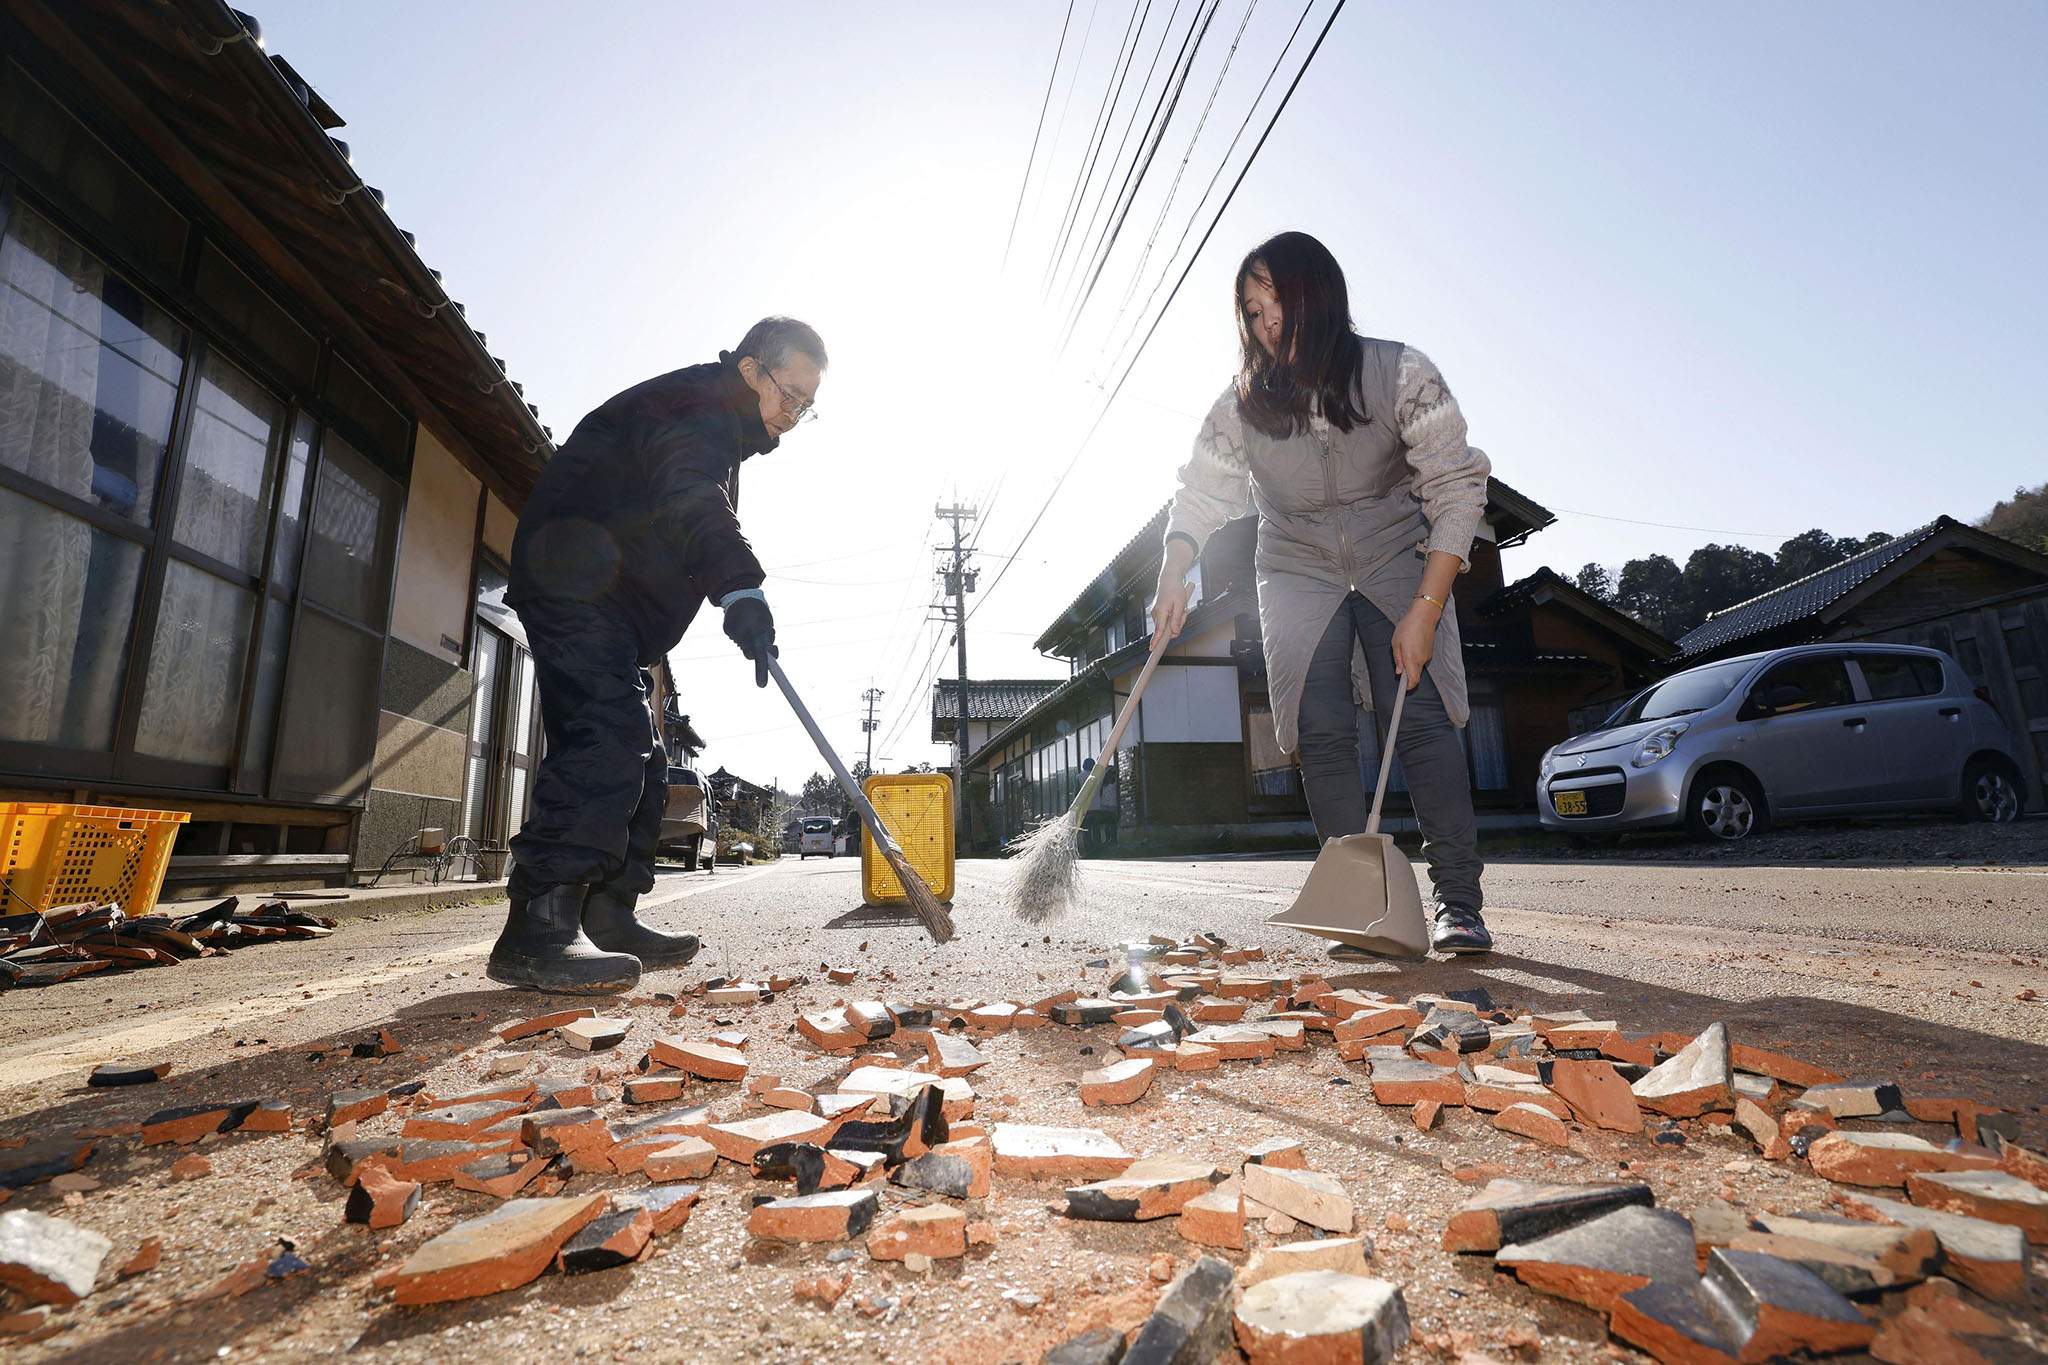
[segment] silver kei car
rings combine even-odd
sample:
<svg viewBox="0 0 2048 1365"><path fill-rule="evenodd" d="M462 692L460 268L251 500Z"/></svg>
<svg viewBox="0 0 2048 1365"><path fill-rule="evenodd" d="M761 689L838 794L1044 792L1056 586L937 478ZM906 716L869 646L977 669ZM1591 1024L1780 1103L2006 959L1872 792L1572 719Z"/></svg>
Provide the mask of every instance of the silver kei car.
<svg viewBox="0 0 2048 1365"><path fill-rule="evenodd" d="M2000 824L2019 818L2027 793L2013 737L1982 691L1974 689L1956 661L1936 650L1902 645L1803 645L1711 663L1670 675L1633 696L1594 731L1567 739L1543 755L1537 803L1543 827L1579 837L1684 824L1697 838L1740 840L1772 821L1866 813L1945 809Z"/></svg>

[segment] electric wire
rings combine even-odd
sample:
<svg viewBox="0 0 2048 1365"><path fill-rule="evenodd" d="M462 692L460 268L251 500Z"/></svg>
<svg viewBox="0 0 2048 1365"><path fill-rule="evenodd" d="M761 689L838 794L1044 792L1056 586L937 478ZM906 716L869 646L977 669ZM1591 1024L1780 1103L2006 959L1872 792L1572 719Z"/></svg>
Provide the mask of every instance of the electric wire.
<svg viewBox="0 0 2048 1365"><path fill-rule="evenodd" d="M1074 7L1074 0L1068 0L1054 62L1047 83L1018 195L1005 245L1002 267L1006 269L1020 219L1053 89L1055 84Z"/></svg>
<svg viewBox="0 0 2048 1365"><path fill-rule="evenodd" d="M1099 0L1091 0L1089 17L1070 77L1068 89L1063 99L1061 115L1056 125L1054 138L1048 150L1048 166L1056 155L1063 138L1064 126L1071 102L1092 37L1093 24L1099 5ZM1045 191L1051 177L1049 173L1040 177L1039 194L1033 201L1033 211L1035 219L1043 205Z"/></svg>
<svg viewBox="0 0 2048 1365"><path fill-rule="evenodd" d="M920 669L917 682L907 690L898 692L894 711L885 715L885 725L876 732L886 735L880 747L890 748L912 717L920 712L925 681L946 642L946 633L940 629L935 635L925 663ZM974 539L966 546L971 552L978 543L988 515L1000 493L1007 476L1007 470L997 470L973 504L983 509L975 524ZM905 669L899 673L894 682L900 683L909 661L915 655L916 643L922 634L921 629L913 639L911 655L905 659ZM935 552L944 552L949 547L932 544L928 536L925 543ZM933 618L926 617L925 623L941 624Z"/></svg>
<svg viewBox="0 0 2048 1365"><path fill-rule="evenodd" d="M1065 291L1074 284L1080 261L1091 257L1087 245L1094 236L1105 205L1110 200L1109 188L1124 160L1124 152L1137 125L1139 111L1144 107L1146 97L1184 0L1175 0L1161 31L1143 81L1136 93L1117 147L1105 167L1103 183L1095 193L1094 204L1078 237L1081 249L1068 269L1065 279L1056 286L1056 292ZM1145 134L1139 138L1140 152L1152 130L1152 121L1156 116L1158 107L1155 102L1152 116L1148 117ZM1115 200L1121 201L1124 186L1119 184ZM1139 156L1134 153L1131 165L1135 167ZM1203 1L1197 0L1197 18ZM1127 168L1124 183L1128 184L1129 172ZM1177 53L1175 68L1180 60ZM1189 33L1195 27L1191 22Z"/></svg>
<svg viewBox="0 0 2048 1365"><path fill-rule="evenodd" d="M1671 529L1706 534L1763 540L1789 539L1803 533L1774 531L1773 532L1736 530L1650 521L1555 506L1554 511L1570 515L1662 529Z"/></svg>
<svg viewBox="0 0 2048 1365"><path fill-rule="evenodd" d="M1108 368L1114 369L1135 336L1144 317L1151 311L1153 301L1172 273L1172 262L1177 259L1209 199L1230 163L1231 156L1255 117L1268 89L1279 73L1318 0L1306 0L1286 43L1274 62L1225 151L1195 207L1191 212L1173 249L1124 340L1118 345Z"/></svg>
<svg viewBox="0 0 2048 1365"><path fill-rule="evenodd" d="M1172 289L1071 456L1012 551L1020 551L1033 534L1097 432L1202 253L1330 33L1348 0L1338 0L1282 97ZM988 602L1017 559L1005 563L968 616L970 621Z"/></svg>
<svg viewBox="0 0 2048 1365"><path fill-rule="evenodd" d="M1081 172L1076 178L1055 236L1054 249L1041 282L1041 298L1049 296L1053 278L1064 255L1073 225L1088 184L1092 183L1095 165L1106 137L1111 114L1120 97L1131 59L1137 50L1136 38L1142 33L1139 0L1134 0L1126 31L1087 142L1088 151L1083 160ZM1142 11L1148 18L1152 0L1142 0Z"/></svg>
<svg viewBox="0 0 2048 1365"><path fill-rule="evenodd" d="M1163 86L1159 106L1155 107L1153 128L1148 128L1150 148L1142 148L1142 163L1136 160L1126 178L1127 188L1120 192L1117 207L1093 258L1094 264L1077 301L1073 303L1058 352L1063 355L1093 294L1159 149L1178 107L1197 54L1221 1L1212 0L1207 11L1183 41L1183 57L1177 60L1177 76L1170 77L1171 97Z"/></svg>
<svg viewBox="0 0 2048 1365"><path fill-rule="evenodd" d="M945 632L941 630L936 633L932 647L915 681L903 695L904 699L896 718L880 747L887 749L893 746L911 720L922 712L923 708L919 703L927 683L931 679L948 643Z"/></svg>
<svg viewBox="0 0 2048 1365"><path fill-rule="evenodd" d="M1105 340L1121 325L1143 277L1180 187L1258 4L1258 0L1248 0L1246 8L1212 85L1203 109L1195 125L1186 149L1163 199L1147 238L1133 267L1123 296L1114 315L1105 329Z"/></svg>

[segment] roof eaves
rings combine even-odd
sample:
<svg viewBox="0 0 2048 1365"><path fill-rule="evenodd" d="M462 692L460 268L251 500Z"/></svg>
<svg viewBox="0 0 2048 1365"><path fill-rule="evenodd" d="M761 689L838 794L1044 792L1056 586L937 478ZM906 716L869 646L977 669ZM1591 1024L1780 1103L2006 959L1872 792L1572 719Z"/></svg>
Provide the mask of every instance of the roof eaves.
<svg viewBox="0 0 2048 1365"><path fill-rule="evenodd" d="M544 461L554 450L551 434L469 323L460 305L450 298L403 231L397 227L322 124L322 114L300 98L286 75L255 42L237 41L248 32L237 14L221 0L176 0L186 13L221 47L220 55L232 62L248 88L272 107L332 188L350 217L371 236L403 277L391 285L404 293L413 312L440 323L478 364L477 388L485 394L506 393L499 401L523 433L528 453Z"/></svg>
<svg viewBox="0 0 2048 1365"><path fill-rule="evenodd" d="M1085 622L1091 613L1084 610L1093 594L1113 595L1121 579L1116 569L1135 551L1149 543L1161 543L1172 502L1168 499L1112 557L1102 570L1087 584L1034 642L1033 648L1040 653L1050 653L1061 637Z"/></svg>

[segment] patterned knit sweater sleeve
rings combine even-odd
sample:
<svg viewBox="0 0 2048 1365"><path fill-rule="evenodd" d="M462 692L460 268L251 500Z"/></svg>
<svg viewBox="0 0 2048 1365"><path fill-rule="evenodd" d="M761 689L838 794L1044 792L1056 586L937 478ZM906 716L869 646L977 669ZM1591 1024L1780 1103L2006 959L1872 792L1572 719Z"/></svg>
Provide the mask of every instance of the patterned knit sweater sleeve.
<svg viewBox="0 0 2048 1365"><path fill-rule="evenodd" d="M1408 464L1413 472L1413 490L1422 503L1430 527L1427 548L1457 555L1462 573L1470 568L1470 550L1485 511L1490 462L1483 452L1467 445L1467 425L1457 402L1434 363L1416 349L1404 346L1398 370L1396 417Z"/></svg>
<svg viewBox="0 0 2048 1365"><path fill-rule="evenodd" d="M1165 539L1169 546L1174 539L1183 539L1197 556L1211 534L1228 521L1251 514L1250 473L1234 383L1226 388L1200 426L1189 462L1178 471L1179 486L1169 511Z"/></svg>

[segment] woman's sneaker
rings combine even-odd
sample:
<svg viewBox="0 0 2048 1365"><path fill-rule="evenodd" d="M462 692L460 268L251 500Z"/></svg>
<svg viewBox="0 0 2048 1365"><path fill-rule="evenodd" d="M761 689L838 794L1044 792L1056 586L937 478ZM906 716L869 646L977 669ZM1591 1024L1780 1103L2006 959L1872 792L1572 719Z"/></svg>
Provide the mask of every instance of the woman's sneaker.
<svg viewBox="0 0 2048 1365"><path fill-rule="evenodd" d="M1489 952L1493 945L1492 937L1478 911L1444 905L1436 910L1431 935L1431 945L1434 951L1447 954L1475 954Z"/></svg>

